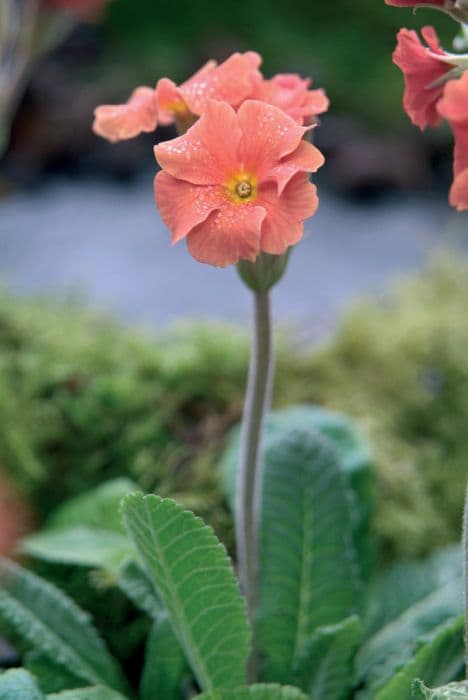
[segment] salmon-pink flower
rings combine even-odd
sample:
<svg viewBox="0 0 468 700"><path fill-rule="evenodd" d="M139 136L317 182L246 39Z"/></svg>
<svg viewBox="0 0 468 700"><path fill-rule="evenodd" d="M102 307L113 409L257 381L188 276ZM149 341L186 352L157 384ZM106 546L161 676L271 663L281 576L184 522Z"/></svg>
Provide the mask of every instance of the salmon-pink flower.
<svg viewBox="0 0 468 700"><path fill-rule="evenodd" d="M310 90L311 79L302 79L298 74L279 74L268 80L264 80L259 83L253 95L253 99L262 100L281 109L294 119L300 124L308 124L317 116L327 111L329 107L329 101L323 89Z"/></svg>
<svg viewBox="0 0 468 700"><path fill-rule="evenodd" d="M450 204L460 211L468 209L468 73L465 72L460 79L451 81L446 85L443 97L438 104L438 109L441 116L448 120L453 130L455 139L454 160L454 181L450 193Z"/></svg>
<svg viewBox="0 0 468 700"><path fill-rule="evenodd" d="M405 89L403 101L404 108L414 124L422 129L428 126L437 126L440 122L440 116L437 110L437 103L442 95L447 74L453 69L454 65L447 62L447 55L441 48L434 27L423 27L422 34L428 46L426 47L422 44L416 32L412 30L401 29L398 35L398 44L393 55L394 63L403 71L405 82Z"/></svg>
<svg viewBox="0 0 468 700"><path fill-rule="evenodd" d="M159 122L163 125L171 124L178 120L185 123L189 120L194 121L193 115L201 115L208 101L212 99L226 102L235 108L239 107L241 103L252 95L257 84L263 79L258 69L261 63L261 58L256 52L234 53L223 64L217 65L215 61L210 61L189 79L179 86L172 81L166 78L159 80L156 89L156 98Z"/></svg>
<svg viewBox="0 0 468 700"><path fill-rule="evenodd" d="M132 138L143 132L151 132L155 130L157 125L157 115L155 95L155 90L148 87L139 87L134 90L127 103L119 105L103 105L96 108L94 113L95 117L92 130L98 135L103 137L112 142Z"/></svg>
<svg viewBox="0 0 468 700"><path fill-rule="evenodd" d="M318 200L315 187L309 182L307 173L316 171L325 161L317 148L302 138L307 130L278 108L256 100L245 100L237 112L227 103L209 100L201 117L184 135L155 147L155 155L163 170L155 177L155 196L162 218L171 231L173 244L186 237L189 251L199 261L222 267L244 260L254 261L261 252L280 255L302 238L304 221L316 211Z"/></svg>

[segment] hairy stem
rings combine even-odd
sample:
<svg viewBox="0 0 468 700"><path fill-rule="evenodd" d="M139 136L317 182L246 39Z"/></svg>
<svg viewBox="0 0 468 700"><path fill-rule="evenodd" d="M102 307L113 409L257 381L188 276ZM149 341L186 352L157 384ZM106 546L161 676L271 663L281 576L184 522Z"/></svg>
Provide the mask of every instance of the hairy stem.
<svg viewBox="0 0 468 700"><path fill-rule="evenodd" d="M254 315L253 338L242 427L242 447L237 486L236 527L238 561L241 586L246 598L249 617L253 621L256 593L256 582L258 570L258 537L257 528L258 504L261 476L261 439L265 415L269 407L273 360L272 353L272 345L269 291L254 291Z"/></svg>
<svg viewBox="0 0 468 700"><path fill-rule="evenodd" d="M468 680L468 487L466 493L463 529L463 547L464 569L464 601L465 623L465 653L466 675Z"/></svg>

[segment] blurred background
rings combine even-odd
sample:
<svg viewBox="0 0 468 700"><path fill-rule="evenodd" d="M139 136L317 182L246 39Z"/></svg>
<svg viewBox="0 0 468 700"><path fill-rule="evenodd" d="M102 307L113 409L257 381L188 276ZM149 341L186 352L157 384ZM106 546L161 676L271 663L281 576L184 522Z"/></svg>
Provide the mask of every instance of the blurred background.
<svg viewBox="0 0 468 700"><path fill-rule="evenodd" d="M333 104L316 132L316 142L328 159L317 179L322 204L291 260L289 273L274 295L275 314L281 328L275 406L312 401L352 415L375 446L378 508L374 527L383 560L418 556L458 537L468 451L465 422L468 414L468 316L467 217L451 211L446 203L452 168L452 139L447 128L420 133L402 112L402 76L391 60L397 29L435 23L449 51L457 27L441 13L392 9L381 0L300 1L244 0L214 4L211 0L159 3L152 0L110 0L101 12L85 19L71 14L61 40L31 64L12 115L11 140L0 162L0 315L0 470L25 504L23 521L3 530L7 539L41 521L61 500L111 476L130 475L144 487L177 494L226 533L231 523L212 474L228 430L240 417L247 360L246 328L250 301L233 270L219 271L194 262L181 244L173 249L153 202L152 184L155 168L151 145L174 134L168 129L113 146L91 134L92 112L97 104L125 101L135 85L153 85L163 75L182 82L209 58L224 60L232 51L255 50L264 55L263 73L298 72L325 88ZM413 278L395 293L388 292L403 273ZM11 511L20 512L6 485L2 490ZM175 331L167 328L183 319L198 320ZM152 331L146 337L133 327L144 324Z"/></svg>

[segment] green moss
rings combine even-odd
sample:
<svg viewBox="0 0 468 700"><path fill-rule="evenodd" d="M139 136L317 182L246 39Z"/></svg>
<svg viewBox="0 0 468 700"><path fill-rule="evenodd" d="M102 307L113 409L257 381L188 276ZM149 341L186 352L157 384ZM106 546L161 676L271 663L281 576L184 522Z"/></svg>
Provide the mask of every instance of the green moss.
<svg viewBox="0 0 468 700"><path fill-rule="evenodd" d="M249 342L244 332L211 324L184 325L162 337L146 336L71 304L60 306L41 301L23 301L4 294L0 296L0 467L10 474L34 505L39 521L61 501L111 477L129 476L146 489L174 495L208 519L232 548L232 523L218 487L217 466L227 431L241 416ZM442 258L421 276L401 286L390 303L360 305L346 316L331 341L314 352L299 350L283 339L279 344L275 393L276 406L313 401L355 417L374 446L377 466L377 511L374 528L383 557L417 556L459 537L464 486L468 471L468 313L468 264Z"/></svg>
<svg viewBox="0 0 468 700"><path fill-rule="evenodd" d="M392 302L384 305L364 304L349 313L332 342L315 355L312 373L316 382L314 393L316 400L357 417L372 441L377 459L378 497L375 531L386 557L420 554L459 536L464 487L468 474L468 433L465 426L468 413L468 329L468 266L442 257L430 266L423 276L409 281L399 287Z"/></svg>

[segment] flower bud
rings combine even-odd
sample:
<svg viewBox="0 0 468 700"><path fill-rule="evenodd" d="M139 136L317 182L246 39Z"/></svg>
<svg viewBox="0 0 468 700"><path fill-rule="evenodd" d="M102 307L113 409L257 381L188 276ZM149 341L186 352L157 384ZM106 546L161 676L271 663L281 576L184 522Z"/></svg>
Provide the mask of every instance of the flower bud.
<svg viewBox="0 0 468 700"><path fill-rule="evenodd" d="M246 260L240 260L237 264L237 269L240 276L244 283L253 291L267 291L280 281L283 276L286 269L291 249L290 247L283 255L273 255L261 252L254 263Z"/></svg>

